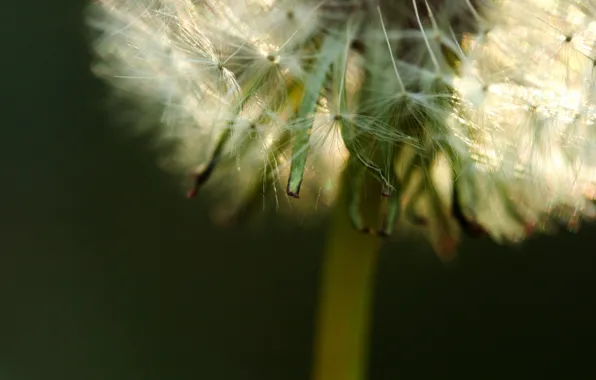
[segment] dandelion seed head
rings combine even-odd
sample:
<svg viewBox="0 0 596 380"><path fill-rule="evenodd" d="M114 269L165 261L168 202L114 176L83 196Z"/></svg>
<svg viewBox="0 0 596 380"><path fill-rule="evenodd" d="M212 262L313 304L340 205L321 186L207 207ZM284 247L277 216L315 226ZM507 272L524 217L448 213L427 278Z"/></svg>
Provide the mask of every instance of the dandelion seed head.
<svg viewBox="0 0 596 380"><path fill-rule="evenodd" d="M388 235L405 223L424 230L434 248L445 257L451 254L462 231L483 231L500 243L516 243L562 224L575 231L581 220L595 217L596 175L596 76L596 6L587 0L416 0L399 2L386 0L100 0L90 6L88 24L97 34L92 44L96 55L93 70L120 94L137 100L145 117L139 119L139 128L158 124L158 135L175 146L167 165L194 175L195 191L204 185L215 195L217 220L237 219L249 204L263 204L266 194L272 194L276 208L302 209L309 214L333 203L341 186L350 188L349 213L355 228ZM378 183L380 225L364 216L362 198L368 195L367 177ZM348 181L343 183L340 174L346 170Z"/></svg>

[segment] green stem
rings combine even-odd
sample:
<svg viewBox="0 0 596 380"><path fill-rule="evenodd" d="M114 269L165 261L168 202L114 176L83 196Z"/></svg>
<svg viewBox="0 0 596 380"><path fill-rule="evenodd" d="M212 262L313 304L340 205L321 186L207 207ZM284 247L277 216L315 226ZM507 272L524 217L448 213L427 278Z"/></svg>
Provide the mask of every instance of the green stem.
<svg viewBox="0 0 596 380"><path fill-rule="evenodd" d="M314 352L314 365L313 380L362 380L366 378L368 352L369 322L374 274L380 245L380 238L375 235L366 234L355 231L348 216L348 191L344 191L336 207L326 249L322 270Z"/></svg>

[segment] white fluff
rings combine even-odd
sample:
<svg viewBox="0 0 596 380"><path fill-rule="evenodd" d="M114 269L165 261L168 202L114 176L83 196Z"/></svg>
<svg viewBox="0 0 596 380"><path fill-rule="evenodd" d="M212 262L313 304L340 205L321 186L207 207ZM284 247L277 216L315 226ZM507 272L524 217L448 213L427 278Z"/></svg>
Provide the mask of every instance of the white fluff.
<svg viewBox="0 0 596 380"><path fill-rule="evenodd" d="M226 211L232 212L255 193L261 193L262 179L287 180L293 160L308 151L304 184L315 199L333 199L339 175L349 157L357 160L389 188L400 189L401 205L427 220L431 238L437 250L446 241L456 240L459 233L453 222L451 194L456 190L466 219L482 226L496 241L522 241L534 230L547 230L560 219L574 229L580 217L595 217L596 211L592 203L596 195L596 102L596 2L592 0L446 0L397 2L388 0L99 0L90 7L88 23L99 34L92 44L97 56L92 70L115 88L139 100L139 108L159 121L160 135L176 144L175 166L189 171L205 167L225 130L231 129L230 143L226 144L223 168L214 176ZM324 57L332 62L320 88L309 87L317 63ZM304 153L290 148L299 131L308 132ZM300 108L308 97L318 98L316 108L302 115ZM409 164L417 165L417 175L404 179ZM336 44L323 44L325 38L335 38Z"/></svg>

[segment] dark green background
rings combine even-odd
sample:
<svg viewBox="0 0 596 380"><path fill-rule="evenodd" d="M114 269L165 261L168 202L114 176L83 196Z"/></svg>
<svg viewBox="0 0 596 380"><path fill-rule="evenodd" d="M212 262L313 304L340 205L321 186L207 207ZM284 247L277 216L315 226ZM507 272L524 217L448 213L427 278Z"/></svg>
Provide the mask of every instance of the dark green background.
<svg viewBox="0 0 596 380"><path fill-rule="evenodd" d="M106 89L88 73L89 59L81 18L83 0L47 1L10 1L0 7L0 99L2 131L0 138L0 380L193 379L306 379L309 371L311 335L323 235L321 230L303 228L276 215L267 217L260 229L241 227L220 231L209 224L205 202L186 202L175 181L159 170L146 141L117 138L102 104ZM594 301L596 259L592 227L585 227L579 235L565 234L530 242L520 249L504 249L485 242L466 241L458 265L445 269L427 249L393 243L383 251L377 280L371 358L371 379L474 378L578 378L593 375L595 326Z"/></svg>

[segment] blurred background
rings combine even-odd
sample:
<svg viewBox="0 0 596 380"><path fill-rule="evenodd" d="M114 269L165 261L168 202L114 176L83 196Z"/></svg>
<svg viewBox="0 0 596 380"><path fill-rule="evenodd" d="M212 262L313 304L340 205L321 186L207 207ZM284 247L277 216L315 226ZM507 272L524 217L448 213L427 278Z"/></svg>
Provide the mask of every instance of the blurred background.
<svg viewBox="0 0 596 380"><path fill-rule="evenodd" d="M206 201L187 202L176 181L160 170L146 140L119 138L105 105L106 88L89 73L90 58L81 16L85 0L41 1L10 1L1 7L0 101L2 130L0 137L0 380L271 379L308 379L311 361L311 344L324 230L289 221L274 213L265 215L260 225L217 229L209 221ZM516 248L502 248L486 241L464 241L458 263L445 267L426 246L394 241L383 249L376 281L370 363L370 379L527 378L591 378L594 374L596 260L594 226L585 226L579 234L564 233L535 240Z"/></svg>

